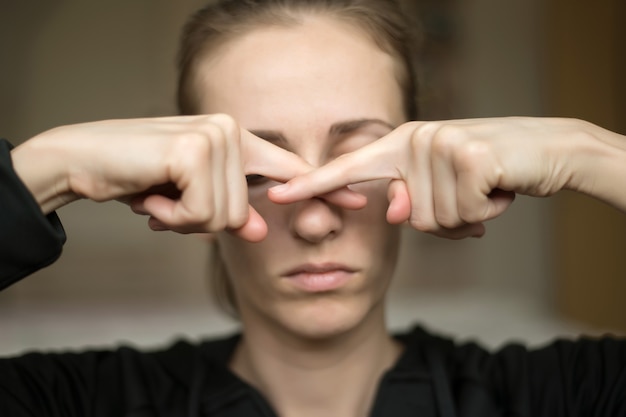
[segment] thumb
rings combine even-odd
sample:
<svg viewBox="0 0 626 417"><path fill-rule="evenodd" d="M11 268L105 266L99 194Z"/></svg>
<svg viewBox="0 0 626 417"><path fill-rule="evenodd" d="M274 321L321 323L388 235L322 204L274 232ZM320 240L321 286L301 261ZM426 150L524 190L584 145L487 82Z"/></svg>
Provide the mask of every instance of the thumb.
<svg viewBox="0 0 626 417"><path fill-rule="evenodd" d="M410 196L405 182L401 180L391 180L388 187L388 191L387 195L389 203L390 203L387 212L387 221L392 224L400 224L408 220L409 220L411 212L411 205Z"/></svg>
<svg viewBox="0 0 626 417"><path fill-rule="evenodd" d="M246 223L241 227L237 229L230 229L229 231L233 234L241 238L250 242L260 242L267 236L268 228L266 223L261 216L252 206L249 206L249 214Z"/></svg>

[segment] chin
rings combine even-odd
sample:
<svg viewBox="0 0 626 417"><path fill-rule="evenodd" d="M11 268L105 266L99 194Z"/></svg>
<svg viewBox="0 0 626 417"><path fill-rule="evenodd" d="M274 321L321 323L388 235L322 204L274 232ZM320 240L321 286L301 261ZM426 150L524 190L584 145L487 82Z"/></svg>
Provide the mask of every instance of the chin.
<svg viewBox="0 0 626 417"><path fill-rule="evenodd" d="M345 300L332 295L321 295L311 300L301 300L280 310L275 318L283 328L296 337L318 342L329 341L348 333L367 323L373 314L374 307L371 303L364 300Z"/></svg>

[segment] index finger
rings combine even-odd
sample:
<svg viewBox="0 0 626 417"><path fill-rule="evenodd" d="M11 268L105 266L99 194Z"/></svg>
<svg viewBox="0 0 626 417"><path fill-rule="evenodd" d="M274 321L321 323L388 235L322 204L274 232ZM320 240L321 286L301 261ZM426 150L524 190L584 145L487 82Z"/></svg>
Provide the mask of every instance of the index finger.
<svg viewBox="0 0 626 417"><path fill-rule="evenodd" d="M286 182L310 172L316 169L297 155L254 135L246 130L242 130L242 144L245 174L258 174L280 182ZM351 190L346 187L337 187L329 192L316 195L332 203L348 209L361 209L366 203L366 198L362 195Z"/></svg>
<svg viewBox="0 0 626 417"><path fill-rule="evenodd" d="M296 176L309 171L312 167L304 160L294 153L286 150L257 136L242 128L241 133L241 143L244 174L255 174L262 175L277 181L285 182Z"/></svg>
<svg viewBox="0 0 626 417"><path fill-rule="evenodd" d="M268 190L268 194L271 200L277 203L285 204L325 195L336 190L342 189L352 184L379 179L401 179L400 171L395 167L389 158L390 148L387 143L389 139L386 137L363 147L355 151L341 155L332 161L319 168L304 173L295 177L284 184L273 187Z"/></svg>

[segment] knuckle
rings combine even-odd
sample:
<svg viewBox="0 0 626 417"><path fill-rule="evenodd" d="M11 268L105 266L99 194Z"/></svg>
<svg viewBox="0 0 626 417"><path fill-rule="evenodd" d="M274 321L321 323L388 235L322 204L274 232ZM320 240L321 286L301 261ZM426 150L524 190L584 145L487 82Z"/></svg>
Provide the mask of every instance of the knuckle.
<svg viewBox="0 0 626 417"><path fill-rule="evenodd" d="M459 209L459 215L463 222L470 224L473 223L477 222L481 220L479 215L475 211L470 209L466 207L460 206Z"/></svg>
<svg viewBox="0 0 626 417"><path fill-rule="evenodd" d="M470 204L470 201L465 203L459 204L459 213L460 217L464 223L468 224L472 224L481 222L485 220L487 216L487 207L482 205L478 206L475 204Z"/></svg>
<svg viewBox="0 0 626 417"><path fill-rule="evenodd" d="M413 228L420 231L425 232L432 232L438 229L436 223L429 219L425 216L421 215L414 210L412 210L410 217L408 221L409 225Z"/></svg>
<svg viewBox="0 0 626 417"><path fill-rule="evenodd" d="M224 132L222 126L216 122L215 115L209 115L204 117L197 120L194 125L194 129L192 130L198 137L200 139L207 142L212 140L219 139L224 136Z"/></svg>
<svg viewBox="0 0 626 417"><path fill-rule="evenodd" d="M179 142L179 148L184 154L185 161L193 166L206 163L210 155L224 150L228 144L228 139L221 128L214 124L207 123L203 125L199 130L181 135Z"/></svg>
<svg viewBox="0 0 626 417"><path fill-rule="evenodd" d="M236 229L243 227L248 219L247 211L245 212L246 213L242 212L233 213L230 218L228 226L229 227Z"/></svg>
<svg viewBox="0 0 626 417"><path fill-rule="evenodd" d="M467 139L465 130L458 126L449 124L441 124L435 130L432 141L433 152L445 155L452 153L457 149L460 143L464 143Z"/></svg>
<svg viewBox="0 0 626 417"><path fill-rule="evenodd" d="M178 223L182 226L196 226L203 225L211 223L215 215L215 211L212 204L207 204L200 207L194 207L191 209L186 209L180 214Z"/></svg>
<svg viewBox="0 0 626 417"><path fill-rule="evenodd" d="M225 113L217 113L206 116L208 117L206 118L212 122L212 123L217 124L224 126L228 126L235 127L237 124L234 118L231 116Z"/></svg>
<svg viewBox="0 0 626 417"><path fill-rule="evenodd" d="M197 212L196 217L196 221L199 223L209 223L214 222L217 214L213 204L206 204Z"/></svg>
<svg viewBox="0 0 626 417"><path fill-rule="evenodd" d="M448 140L440 136L440 132L444 128L445 124L439 121L432 121L420 124L413 132L409 140L409 149L411 158L415 159L427 155L431 155L435 152L445 151L447 146Z"/></svg>
<svg viewBox="0 0 626 417"><path fill-rule="evenodd" d="M463 222L459 217L449 213L436 213L436 220L439 225L445 228L450 229L460 226Z"/></svg>
<svg viewBox="0 0 626 417"><path fill-rule="evenodd" d="M454 160L461 169L468 170L472 170L482 167L490 152L490 148L487 143L479 141L469 141L456 148L454 154Z"/></svg>
<svg viewBox="0 0 626 417"><path fill-rule="evenodd" d="M209 116L210 122L220 127L223 132L228 136L238 136L239 126L235 119L231 116L223 113L220 113Z"/></svg>
<svg viewBox="0 0 626 417"><path fill-rule="evenodd" d="M226 221L223 220L223 219L215 218L210 221L206 222L208 230L211 232L215 233L216 232L220 232L224 230L229 226Z"/></svg>
<svg viewBox="0 0 626 417"><path fill-rule="evenodd" d="M432 133L433 127L437 125L437 122L429 122L421 125L416 128L413 132L410 137L410 147L413 152L418 152L423 149L427 149L430 145L432 138L433 134Z"/></svg>

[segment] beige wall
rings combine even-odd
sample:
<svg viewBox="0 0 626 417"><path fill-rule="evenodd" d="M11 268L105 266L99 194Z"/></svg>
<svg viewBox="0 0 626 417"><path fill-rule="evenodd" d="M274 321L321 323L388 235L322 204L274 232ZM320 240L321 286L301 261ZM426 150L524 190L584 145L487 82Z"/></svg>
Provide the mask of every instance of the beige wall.
<svg viewBox="0 0 626 417"><path fill-rule="evenodd" d="M148 232L143 218L133 215L122 204L80 202L59 211L70 238L60 262L0 294L0 351L3 340L13 350L27 344L34 347L63 345L68 340L94 344L122 338L152 342L162 335L208 333L231 326L228 321L217 316L205 292L206 259L204 242L195 237ZM17 142L56 125L108 118L156 116L173 113L174 54L181 21L199 1L111 0L100 2L67 1L41 2L35 7L28 2L0 2L0 106L0 134ZM521 199L507 215L489 224L487 236L481 240L450 242L407 231L399 273L391 297L391 322L395 327L418 320L449 327L455 333L498 339L513 335L532 340L533 325L544 326L550 309L549 201ZM459 117L541 113L536 51L538 14L531 1L478 0L461 4L457 38L462 39L451 73L459 89L453 113ZM59 334L50 328L64 329L64 322L41 323L40 317L64 317L63 312L88 318L58 341ZM141 317L142 328L156 329L149 337L129 324ZM99 327L108 331L91 335ZM74 333L90 334L83 338Z"/></svg>

